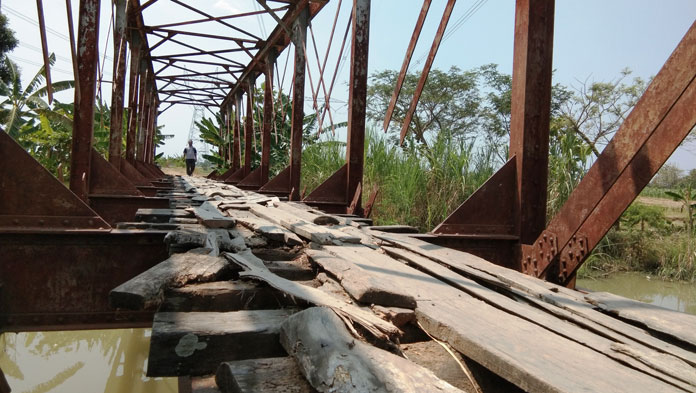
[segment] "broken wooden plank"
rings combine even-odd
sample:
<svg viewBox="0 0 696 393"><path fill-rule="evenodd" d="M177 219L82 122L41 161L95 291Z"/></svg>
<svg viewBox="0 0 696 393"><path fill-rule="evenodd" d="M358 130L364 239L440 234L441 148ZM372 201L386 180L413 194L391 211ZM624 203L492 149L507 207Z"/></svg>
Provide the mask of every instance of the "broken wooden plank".
<svg viewBox="0 0 696 393"><path fill-rule="evenodd" d="M291 310L252 310L247 311L224 312L156 313L154 318L148 362L147 375L151 377L190 375L204 375L214 373L221 362L225 361L282 356L286 354L279 342L279 327L292 312Z"/></svg>
<svg viewBox="0 0 696 393"><path fill-rule="evenodd" d="M249 250L234 254L226 252L225 256L231 261L236 263L244 269L239 276L263 281L275 288L292 296L306 301L313 304L332 308L342 316L359 324L376 337L380 339L387 339L400 335L400 330L391 324L379 318L369 311L365 311L338 298L323 292L315 288L308 287L295 282L284 279L272 273L266 268L261 260L256 258Z"/></svg>
<svg viewBox="0 0 696 393"><path fill-rule="evenodd" d="M341 222L334 216L321 213L315 210L310 211L311 207L295 202L276 202L274 206L289 213L314 224L323 226L328 225L337 225Z"/></svg>
<svg viewBox="0 0 696 393"><path fill-rule="evenodd" d="M316 263L321 266L329 273L336 278L343 288L355 299L363 303L414 309L416 305L416 301L412 293L406 288L398 286L388 277L390 273L382 274L378 271L371 270L369 265L365 270L353 257L353 253L343 249L348 248L362 247L360 246L344 247L334 246L327 250L347 255L346 259L318 250L305 249L306 254ZM389 270L389 267L382 267Z"/></svg>
<svg viewBox="0 0 696 393"><path fill-rule="evenodd" d="M211 311L221 312L245 310L255 310L307 306L306 302L294 298L264 284L249 281L236 280L232 281L216 281L207 283L191 284L178 288L171 288L165 291L165 298L159 311L168 312Z"/></svg>
<svg viewBox="0 0 696 393"><path fill-rule="evenodd" d="M183 254L175 254L166 260L156 265L110 291L109 300L111 307L134 310L154 309L160 304L163 298L164 288L172 286L181 286L195 281L200 282L215 280L222 276L232 268L226 259L196 252L190 252Z"/></svg>
<svg viewBox="0 0 696 393"><path fill-rule="evenodd" d="M583 299L579 292L534 278L512 270L495 265L471 254L443 247L404 235L380 233L374 232L372 235L399 247L444 264L466 277L490 284L507 291L514 292L550 312L562 315L597 331L603 330L602 334L620 340L630 339L657 350L668 353L696 367L696 353L659 339L639 328L622 322L597 310Z"/></svg>
<svg viewBox="0 0 696 393"><path fill-rule="evenodd" d="M261 218L252 213L241 211L229 211L228 209L227 214L246 227L264 236L273 241L282 242L292 246L304 244L302 240L294 233L267 220Z"/></svg>
<svg viewBox="0 0 696 393"><path fill-rule="evenodd" d="M588 330L582 326L566 323L553 315L541 311L524 303L520 303L505 295L485 287L472 280L464 277L429 259L405 250L383 246L390 254L400 256L422 270L442 280L476 298L494 306L510 314L535 324L568 339L585 346L642 372L688 391L696 387L696 375L693 368L679 359L660 352L653 351L636 343L632 343L630 347L641 353L652 354L649 363L646 355L641 359L637 359L615 349L615 342Z"/></svg>
<svg viewBox="0 0 696 393"><path fill-rule="evenodd" d="M278 208L271 208L258 205L250 207L251 212L260 217L280 225L304 238L320 244L333 244L337 241L349 243L360 243L360 238L330 228L317 225L286 212Z"/></svg>
<svg viewBox="0 0 696 393"><path fill-rule="evenodd" d="M193 208L194 213L202 225L209 228L231 228L236 225L236 221L232 218L225 216L210 202L203 202L200 206Z"/></svg>
<svg viewBox="0 0 696 393"><path fill-rule="evenodd" d="M185 250L198 247L208 248L212 255L218 255L220 251L230 251L235 252L246 249L245 241L242 235L235 230L219 229L209 229L199 225L196 225L169 232L165 237L164 242L174 251Z"/></svg>
<svg viewBox="0 0 696 393"><path fill-rule="evenodd" d="M584 297L590 303L609 313L617 316L623 319L633 321L654 331L665 334L690 344L696 346L696 316L645 303L604 292L593 292Z"/></svg>
<svg viewBox="0 0 696 393"><path fill-rule="evenodd" d="M294 360L289 357L279 357L275 358L254 359L220 363L215 379L222 393L311 393L316 392L307 381Z"/></svg>
<svg viewBox="0 0 696 393"><path fill-rule="evenodd" d="M306 261L303 262L302 258L288 261L264 261L264 263L269 270L280 277L293 281L305 281L313 279L316 275L310 264Z"/></svg>
<svg viewBox="0 0 696 393"><path fill-rule="evenodd" d="M280 338L282 344L288 353L296 359L301 371L313 387L321 392L424 392L428 391L449 392L462 392L450 384L436 377L432 372L405 359L365 343L354 337L349 333L340 317L330 309L322 307L314 307L295 314L282 324Z"/></svg>

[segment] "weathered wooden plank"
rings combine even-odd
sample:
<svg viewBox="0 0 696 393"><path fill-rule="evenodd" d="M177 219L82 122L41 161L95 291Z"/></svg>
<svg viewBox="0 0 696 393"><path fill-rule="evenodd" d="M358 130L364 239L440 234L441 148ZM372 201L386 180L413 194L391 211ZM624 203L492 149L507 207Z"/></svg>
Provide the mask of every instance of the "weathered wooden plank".
<svg viewBox="0 0 696 393"><path fill-rule="evenodd" d="M620 321L596 310L582 298L582 294L572 290L528 276L518 272L495 265L471 254L439 246L417 239L403 235L372 232L372 235L397 246L442 263L461 274L512 292L519 291L521 296L528 296L527 301L534 302L539 299L538 306L543 307L547 305L550 312L559 312L563 310L579 323L582 318L588 326L596 325L608 329L607 333L611 335L620 335L650 347L673 355L696 367L696 353L661 340L643 330Z"/></svg>
<svg viewBox="0 0 696 393"><path fill-rule="evenodd" d="M162 301L165 288L171 286L181 286L194 281L202 282L214 280L228 272L233 266L224 258L193 252L182 254L174 254L169 258L110 291L109 297L110 305L114 308L119 308L135 310L152 309L156 308Z"/></svg>
<svg viewBox="0 0 696 393"><path fill-rule="evenodd" d="M209 228L231 228L236 225L236 221L232 218L225 216L210 202L203 202L200 206L193 208L194 213L202 225Z"/></svg>
<svg viewBox="0 0 696 393"><path fill-rule="evenodd" d="M338 219L331 215L321 213L315 210L311 211L309 207L305 205L301 208L301 204L294 202L278 202L273 205L282 210L299 218L317 225L337 225L340 223Z"/></svg>
<svg viewBox="0 0 696 393"><path fill-rule="evenodd" d="M214 373L221 362L225 361L282 356L286 354L279 342L279 331L281 323L291 314L292 310L252 310L220 313L215 312L159 313L155 314L149 352L147 375L153 377L188 375L204 375Z"/></svg>
<svg viewBox="0 0 696 393"><path fill-rule="evenodd" d="M417 364L430 370L439 378L464 391L475 393L477 391L470 381L465 373L456 361L465 362L459 353L455 353L457 360L437 342L431 340L402 345L401 349L407 359Z"/></svg>
<svg viewBox="0 0 696 393"><path fill-rule="evenodd" d="M287 261L265 261L264 263L269 270L280 277L293 281L301 281L312 280L316 274L309 263L299 258L299 259Z"/></svg>
<svg viewBox="0 0 696 393"><path fill-rule="evenodd" d="M696 316L683 313L625 298L605 292L595 292L584 296L587 301L605 311L624 319L633 321L650 329L670 336L696 346Z"/></svg>
<svg viewBox="0 0 696 393"><path fill-rule="evenodd" d="M170 218L191 218L195 216L193 214L182 209L151 209L141 208L136 211L135 218L136 221L143 221L153 223L168 223L170 220Z"/></svg>
<svg viewBox="0 0 696 393"><path fill-rule="evenodd" d="M235 252L246 249L245 240L241 234L234 230L220 229L208 229L200 225L196 225L169 232L164 238L165 243L171 247L173 246L177 249L188 249L198 247L202 247L210 249L213 255L218 255L220 251L230 251Z"/></svg>
<svg viewBox="0 0 696 393"><path fill-rule="evenodd" d="M360 243L360 238L330 228L317 225L286 212L278 208L271 208L258 205L250 208L251 212L260 217L282 226L300 236L320 244L334 244L335 241L350 243Z"/></svg>
<svg viewBox="0 0 696 393"><path fill-rule="evenodd" d="M357 253L346 250L363 246L344 247L334 246L326 246L329 252L346 256L346 259L322 251L309 249L305 250L306 254L316 263L337 279L343 288L355 299L363 303L414 309L416 305L416 300L408 288L401 287L388 277L392 272L386 272L371 269L380 263L364 265L362 257L359 261L353 256ZM391 267L380 266L380 268L390 269ZM393 265L399 265L395 260ZM377 255L384 257L381 253ZM373 251L366 248L365 250Z"/></svg>
<svg viewBox="0 0 696 393"><path fill-rule="evenodd" d="M294 233L267 220L261 218L252 213L241 211L232 211L228 210L227 214L239 222L246 227L256 232L261 234L271 240L279 242L283 242L291 246L304 244L302 240Z"/></svg>
<svg viewBox="0 0 696 393"><path fill-rule="evenodd" d="M307 381L300 371L295 361L289 357L280 357L276 358L254 359L220 363L215 379L222 393L311 393L316 392Z"/></svg>
<svg viewBox="0 0 696 393"><path fill-rule="evenodd" d="M257 258L249 251L234 254L230 253L225 254L228 259L242 267L245 271L240 273L240 277L244 277L264 281L273 287L294 297L302 299L312 304L329 307L348 319L359 324L376 337L383 339L400 335L400 330L391 324L379 318L369 311L362 310L355 306L315 288L308 287L295 282L284 279L272 273L266 268L261 260Z"/></svg>
<svg viewBox="0 0 696 393"><path fill-rule="evenodd" d="M165 291L165 298L159 311L170 312L211 311L220 312L269 309L306 306L307 303L287 295L269 286L249 281L236 280L234 281L219 281L197 284L191 284L178 288L171 288Z"/></svg>
<svg viewBox="0 0 696 393"><path fill-rule="evenodd" d="M280 340L287 352L296 359L301 371L313 387L321 392L421 392L427 391L450 392L462 392L456 388L436 377L432 372L405 359L360 341L349 333L340 317L331 310L323 307L315 307L300 312L288 318L281 328Z"/></svg>
<svg viewBox="0 0 696 393"><path fill-rule="evenodd" d="M539 310L524 303L520 303L505 295L485 287L472 280L466 278L429 259L408 251L384 246L389 253L403 258L420 269L431 274L474 297L520 318L535 324L568 339L578 343L592 350L603 354L623 364L688 391L696 387L696 376L695 369L679 359L667 354L656 352L637 343L621 344L629 348L633 348L637 352L647 354L640 360L615 349L616 342L594 333L581 326L567 323L551 314ZM628 339L621 342L629 343Z"/></svg>

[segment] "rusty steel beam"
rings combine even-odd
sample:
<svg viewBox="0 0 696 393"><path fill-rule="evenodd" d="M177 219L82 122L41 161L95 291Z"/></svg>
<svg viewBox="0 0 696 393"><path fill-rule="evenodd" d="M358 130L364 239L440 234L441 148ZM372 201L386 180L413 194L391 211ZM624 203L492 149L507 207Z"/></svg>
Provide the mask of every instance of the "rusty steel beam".
<svg viewBox="0 0 696 393"><path fill-rule="evenodd" d="M148 120L150 114L151 94L151 89L149 88L150 82L150 76L149 71L146 66L144 59L141 63L140 90L139 117L138 119L139 123L137 139L136 154L136 159L139 161L144 161L145 142Z"/></svg>
<svg viewBox="0 0 696 393"><path fill-rule="evenodd" d="M293 22L293 34L292 41L295 48L294 63L294 70L292 100L290 168L290 200L300 200L301 161L304 108L305 79L306 71L306 57L303 52L307 39L307 29L309 17L309 10L306 7Z"/></svg>
<svg viewBox="0 0 696 393"><path fill-rule="evenodd" d="M456 0L448 0L441 21L439 25L429 53L422 71L410 105L403 122L400 137L400 143L403 144L404 139L409 129L410 124L427 79L444 34L453 9L456 2Z"/></svg>
<svg viewBox="0 0 696 393"><path fill-rule="evenodd" d="M248 43L256 45L260 41L242 38L197 32L159 28L155 28L150 26L144 26L144 30L148 33L151 33L155 31L160 32L167 33L167 35L185 35L198 37L203 38L207 38L219 40L231 41L235 42L242 48L244 48L243 43Z"/></svg>
<svg viewBox="0 0 696 393"><path fill-rule="evenodd" d="M114 35L114 60L110 128L109 151L108 161L118 169L120 164L122 145L122 134L126 64L126 59L127 49L125 31L127 23L127 0L115 0L115 6L116 10L115 14Z"/></svg>
<svg viewBox="0 0 696 393"><path fill-rule="evenodd" d="M98 55L98 43L100 0L81 0L79 12L77 50L79 89L75 89L75 100L76 106L73 119L73 133L71 155L70 189L83 200L87 200L87 195L89 180L91 148L92 148L97 65Z"/></svg>
<svg viewBox="0 0 696 393"><path fill-rule="evenodd" d="M268 182L269 177L270 161L271 135L271 128L274 123L273 98L273 88L274 66L276 60L277 54L274 50L268 52L265 70L264 102L263 113L262 148L260 183L262 185Z"/></svg>
<svg viewBox="0 0 696 393"><path fill-rule="evenodd" d="M151 27L156 29L189 25L201 23L238 18L242 17L260 15L268 12L265 10L261 10L259 11L255 11L236 14L217 17L192 20L152 26ZM290 7L288 6L284 6L273 9L274 12L278 12L286 10Z"/></svg>
<svg viewBox="0 0 696 393"><path fill-rule="evenodd" d="M241 145L240 141L241 125L241 108L242 98L241 94L238 94L235 101L235 118L233 132L233 142L232 167L233 171L240 169L241 165Z"/></svg>
<svg viewBox="0 0 696 393"><path fill-rule="evenodd" d="M394 110L410 64L411 59L417 43L432 0L424 0L423 4L410 40L400 72L398 76L392 96L386 112L383 124L383 128L386 133Z"/></svg>
<svg viewBox="0 0 696 393"><path fill-rule="evenodd" d="M126 144L126 152L125 157L132 165L135 161L136 139L138 123L139 105L139 100L140 56L141 52L140 43L140 39L137 34L133 34L131 38L130 48L131 48L130 68L129 83L129 113L127 133Z"/></svg>
<svg viewBox="0 0 696 393"><path fill-rule="evenodd" d="M74 25L72 11L71 0L66 0L66 7L68 27L70 48L71 48L71 57L73 69L74 87L75 90L79 90L78 66L77 57L74 29ZM76 100L75 104L79 103Z"/></svg>
<svg viewBox="0 0 696 393"><path fill-rule="evenodd" d="M252 72L257 72L261 69L260 65L264 63L268 51L272 48L280 52L286 48L290 41L288 34L280 25L277 25L264 42L264 44L257 52L246 66L243 71L238 80L243 81ZM322 1L298 0L285 14L282 19L283 25L287 26L291 25L299 15L304 13L307 8L309 11L309 18L313 18L325 5L328 2ZM229 101L233 100L236 93L240 88L240 84L238 82L230 91L221 106L225 106Z"/></svg>
<svg viewBox="0 0 696 393"><path fill-rule="evenodd" d="M169 0L179 5L207 18L212 21L216 22L232 29L236 31L240 32L253 38L258 41L262 41L263 39L251 33L236 26L230 24L221 19L216 18L213 16L190 5L186 4L181 1L177 0Z"/></svg>
<svg viewBox="0 0 696 393"><path fill-rule="evenodd" d="M253 91L252 87L255 82L251 77L247 82L246 91L246 111L245 124L244 147L244 156L243 177L246 177L251 172L252 158L252 142L254 130L253 107Z"/></svg>
<svg viewBox="0 0 696 393"><path fill-rule="evenodd" d="M545 227L546 219L550 110L551 92L554 19L554 0L517 0L516 7L514 52L513 56L512 97L509 157L516 157L517 163L518 221L517 226L520 233L520 244L531 244Z"/></svg>
<svg viewBox="0 0 696 393"><path fill-rule="evenodd" d="M347 151L347 183L345 191L347 201L354 197L355 205L353 209L353 214L362 214L361 199L361 187L363 179L366 102L368 71L368 61L369 45L370 11L371 0L354 0L353 15L351 62L349 89L349 101Z"/></svg>
<svg viewBox="0 0 696 393"><path fill-rule="evenodd" d="M46 88L48 100L48 103L51 104L53 100L53 91L51 79L50 64L49 59L47 38L46 37L46 30L45 23L42 0L36 0L37 4L38 21L39 27L42 46L42 52L44 64L44 68L46 81Z"/></svg>
<svg viewBox="0 0 696 393"><path fill-rule="evenodd" d="M208 54L216 54L233 53L243 51L239 48L233 48L231 49L224 49L209 51L201 51L180 53L161 55L151 57L152 60L164 60L172 58L180 57L184 57L197 56ZM217 72L217 74L224 74L227 72Z"/></svg>
<svg viewBox="0 0 696 393"><path fill-rule="evenodd" d="M614 136L563 206L532 246L523 248L523 271L566 285L571 284L576 271L591 251L651 179L696 124L696 70L693 66L696 62L696 23L694 23Z"/></svg>

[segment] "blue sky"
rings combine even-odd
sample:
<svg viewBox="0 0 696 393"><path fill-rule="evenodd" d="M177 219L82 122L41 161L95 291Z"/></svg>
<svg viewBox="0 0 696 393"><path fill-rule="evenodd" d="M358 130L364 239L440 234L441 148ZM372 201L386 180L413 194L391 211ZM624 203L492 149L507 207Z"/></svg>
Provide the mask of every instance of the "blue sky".
<svg viewBox="0 0 696 393"><path fill-rule="evenodd" d="M656 74L664 62L696 18L696 0L558 0L556 6L554 49L554 81L569 85L577 85L583 81L607 81L617 78L621 70L628 67L638 76L646 79ZM511 73L512 67L514 0L460 0L455 7L448 31L436 58L435 67L446 69L454 65L466 70L489 63L498 63L501 71ZM369 65L370 71L399 68L422 2L418 0L373 0L372 7ZM2 6L21 42L13 57L25 71L25 78L33 75L41 60L38 28L26 19L36 20L35 2L23 0L3 0ZM70 63L66 40L59 35L67 35L64 1L43 1L47 16L49 48L58 55L54 80L69 79ZM166 132L177 136L164 147L165 154L179 153L187 137L193 111L188 106L167 110L160 118L160 124L164 124ZM412 63L412 70L422 68L422 59L428 50L444 8L445 0L438 0L433 2ZM332 0L313 22L320 54L324 54L330 27L338 1ZM233 10L251 9L254 0L198 0L203 4L222 13ZM670 161L685 169L696 168L696 146L679 149ZM339 75L334 100L334 107L345 105L348 68L346 64ZM110 14L107 1L103 1L100 51L107 47L107 56L112 55L111 43L106 41L106 31ZM342 36L351 1L343 0L336 36ZM176 9L169 7L157 12L157 19L176 19ZM477 9L457 30L451 29L473 6ZM346 113L339 108L333 119L340 122ZM332 60L340 43L339 39L333 43ZM109 86L104 85L104 97L109 100ZM111 79L108 65L104 79ZM77 13L78 1L73 0L73 8ZM273 21L265 20L265 26L271 26ZM284 65L284 53L279 62Z"/></svg>

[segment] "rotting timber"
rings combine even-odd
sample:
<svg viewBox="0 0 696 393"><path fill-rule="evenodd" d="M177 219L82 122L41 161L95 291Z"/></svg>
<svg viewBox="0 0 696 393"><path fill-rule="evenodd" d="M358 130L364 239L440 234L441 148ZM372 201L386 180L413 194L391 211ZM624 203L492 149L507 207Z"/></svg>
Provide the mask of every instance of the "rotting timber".
<svg viewBox="0 0 696 393"><path fill-rule="evenodd" d="M588 295L572 290L576 270L599 240L696 123L693 86L696 58L696 25L691 27L615 136L557 216L546 225L545 209L554 7L553 0L516 0L510 160L430 234L419 234L404 226L370 227L369 213L374 191L363 208L363 162L371 0L353 0L341 50L351 40L346 164L302 199L300 176L306 79L315 103L320 85L328 105L334 79L327 90L324 59L318 81L309 73L308 27L327 0L257 1L263 10L241 15L212 15L183 0L114 0L114 73L111 119L123 119L128 71L126 148L122 155L122 125L112 120L108 158L96 152L92 139L101 0L80 0L77 32L72 51L76 80L70 187L65 187L4 132L0 133L0 331L15 331L153 326L148 374L180 376L180 391L277 391L279 386L296 391L485 391L696 391L696 318L604 294ZM196 105L220 110L225 121L219 135L235 142L224 154L233 167L226 173L210 175L211 179L167 176L154 165L157 116L175 105ZM271 123L261 125L261 165L251 168L253 113L243 118L258 77L264 75L264 119L271 119L276 60L293 45L290 165L269 180ZM149 13L166 3L190 11L190 20L157 25L147 24ZM270 14L278 24L265 37L238 27L237 18ZM419 86L424 84L455 1L449 2L435 37ZM193 38L210 40L217 48L210 51L188 43ZM214 24L226 33L210 34L195 30L203 24ZM409 46L414 47L420 36L420 17ZM431 0L425 0L420 15L425 18ZM9 390L0 371L0 393ZM413 54L408 50L401 78ZM410 107L418 105L418 91Z"/></svg>

